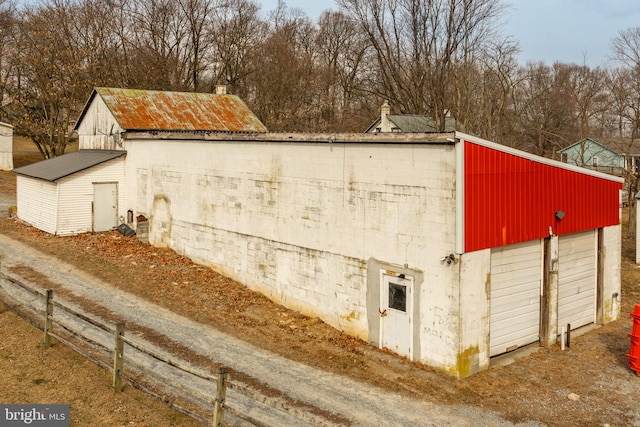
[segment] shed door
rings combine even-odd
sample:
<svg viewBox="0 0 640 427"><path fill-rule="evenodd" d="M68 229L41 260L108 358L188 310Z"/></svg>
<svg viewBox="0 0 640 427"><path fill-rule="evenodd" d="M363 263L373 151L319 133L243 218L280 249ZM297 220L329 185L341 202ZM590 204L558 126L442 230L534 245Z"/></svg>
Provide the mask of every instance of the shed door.
<svg viewBox="0 0 640 427"><path fill-rule="evenodd" d="M498 355L528 344L539 341L540 323L540 304L543 268L543 246L542 241L537 240L493 249L491 255L490 308L490 356Z"/></svg>
<svg viewBox="0 0 640 427"><path fill-rule="evenodd" d="M381 284L382 288L380 293L381 297L380 306L381 315L380 334L380 347L385 348L412 359L413 351L412 312L413 314L413 278L408 277L406 278L394 275L383 274Z"/></svg>
<svg viewBox="0 0 640 427"><path fill-rule="evenodd" d="M577 233L559 237L558 307L558 331L563 326L570 324L571 330L594 322L595 318L597 274L597 248L596 229L587 232Z"/></svg>
<svg viewBox="0 0 640 427"><path fill-rule="evenodd" d="M117 191L117 183L94 183L93 206L93 230L96 232L108 231L117 226L117 210L118 212L117 200L118 196Z"/></svg>

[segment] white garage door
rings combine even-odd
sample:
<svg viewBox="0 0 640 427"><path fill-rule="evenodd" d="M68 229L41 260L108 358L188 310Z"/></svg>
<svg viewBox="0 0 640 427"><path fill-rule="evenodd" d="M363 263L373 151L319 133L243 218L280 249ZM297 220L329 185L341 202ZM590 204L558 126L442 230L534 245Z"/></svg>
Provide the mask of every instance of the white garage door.
<svg viewBox="0 0 640 427"><path fill-rule="evenodd" d="M501 354L531 343L539 341L540 323L540 300L543 266L543 241L537 240L519 244L493 249L491 255L490 334L490 356Z"/></svg>
<svg viewBox="0 0 640 427"><path fill-rule="evenodd" d="M571 323L571 330L595 322L597 270L597 247L596 230L587 231L559 237L558 314L558 331L563 326Z"/></svg>

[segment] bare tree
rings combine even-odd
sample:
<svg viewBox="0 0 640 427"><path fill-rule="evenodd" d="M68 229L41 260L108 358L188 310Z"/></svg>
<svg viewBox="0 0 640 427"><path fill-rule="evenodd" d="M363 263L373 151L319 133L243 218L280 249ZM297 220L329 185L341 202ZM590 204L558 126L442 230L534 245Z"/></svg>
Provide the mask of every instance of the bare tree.
<svg viewBox="0 0 640 427"><path fill-rule="evenodd" d="M378 95L389 100L403 112L430 114L438 125L439 130L444 130L447 112L453 109L459 96L459 71L473 62L475 53L482 49L487 41L493 38L496 26L492 25L504 9L499 0L462 1L457 0L338 0L342 9L357 22L369 39L376 53L380 85L376 89Z"/></svg>
<svg viewBox="0 0 640 427"><path fill-rule="evenodd" d="M131 17L129 34L132 38L126 42L132 47L128 50L129 60L135 65L130 68L129 83L134 86L143 88L161 90L184 90L188 88L188 66L183 57L189 53L182 50L185 40L188 36L186 20L180 10L176 0L149 0L142 2L131 2L129 13Z"/></svg>
<svg viewBox="0 0 640 427"><path fill-rule="evenodd" d="M15 37L16 23L17 19L15 5L11 2L4 0L0 0L0 108L2 112L2 120L8 120L7 112L3 108L6 104L12 102L7 95L7 87L13 77L13 65L11 59L11 53L13 49Z"/></svg>
<svg viewBox="0 0 640 427"><path fill-rule="evenodd" d="M252 101L254 111L271 131L312 131L317 128L319 115L318 96L318 74L315 67L316 55L313 45L315 30L307 16L295 9L290 10L281 2L279 7L272 15L271 32L259 48L258 53L252 60L257 72L251 75L250 83L253 94Z"/></svg>
<svg viewBox="0 0 640 427"><path fill-rule="evenodd" d="M515 88L518 84L517 75L518 66L514 56L518 51L517 43L507 40L502 43L491 44L480 58L478 64L472 64L464 69L464 76L460 81L461 88L456 115L460 128L496 142L511 145L516 143L511 136L510 124L516 119L512 113L512 99Z"/></svg>
<svg viewBox="0 0 640 427"><path fill-rule="evenodd" d="M352 20L340 12L326 12L319 17L316 43L318 50L318 63L321 81L321 90L322 128L333 131L362 131L370 121L370 117L358 117L357 106L367 102L368 92L364 86L364 68L371 65L367 60L368 54L371 50L368 40L358 29Z"/></svg>
<svg viewBox="0 0 640 427"><path fill-rule="evenodd" d="M200 91L202 84L202 78L201 74L206 70L207 66L203 59L213 41L209 34L212 32L212 19L213 13L216 7L216 1L212 0L178 0L179 7L186 20L187 34L184 41L185 60L187 68L185 78L188 77L188 81L187 86L194 91Z"/></svg>
<svg viewBox="0 0 640 427"><path fill-rule="evenodd" d="M543 156L554 157L558 149L576 142L574 112L567 102L570 98L570 65L557 63L552 66L548 66L542 63L533 64L529 63L526 68L520 71L523 74L514 96L514 113L518 121L514 136L519 139L518 148Z"/></svg>
<svg viewBox="0 0 640 427"><path fill-rule="evenodd" d="M578 140L594 134L592 130L596 125L596 117L607 108L608 95L605 91L606 87L605 82L605 73L601 68L591 69L585 65L579 66L575 65L571 67L570 83L571 87L571 103L575 111L578 127Z"/></svg>
<svg viewBox="0 0 640 427"><path fill-rule="evenodd" d="M214 26L210 36L212 45L209 53L211 65L209 88L212 92L214 86L218 84L228 85L231 92L236 93L247 99L248 102L253 102L253 96L248 87L248 77L257 71L256 64L260 62L259 53L261 45L267 37L268 31L268 24L259 17L259 6L254 2L246 0L231 0L216 9Z"/></svg>
<svg viewBox="0 0 640 427"><path fill-rule="evenodd" d="M7 94L11 97L10 116L12 122L19 132L31 137L44 158L50 158L63 154L72 137L70 131L74 120L78 113L78 96L86 97L90 87L87 77L87 52L75 44L71 35L74 31L74 21L78 11L78 5L66 0L54 0L49 3L33 8L28 8L23 11L16 38L15 53L12 58L15 74L10 83L6 86Z"/></svg>

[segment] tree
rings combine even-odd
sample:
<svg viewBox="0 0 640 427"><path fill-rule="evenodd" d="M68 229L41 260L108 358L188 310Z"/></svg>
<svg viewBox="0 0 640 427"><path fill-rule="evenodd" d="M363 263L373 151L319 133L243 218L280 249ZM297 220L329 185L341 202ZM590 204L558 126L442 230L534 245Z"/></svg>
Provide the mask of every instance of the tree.
<svg viewBox="0 0 640 427"><path fill-rule="evenodd" d="M15 25L17 20L16 15L15 6L11 3L5 0L0 0L0 108L1 110L10 99L7 95L6 89L9 84L13 76L11 60L11 56L15 51L14 39L16 26ZM2 110L2 119L7 120L7 113Z"/></svg>
<svg viewBox="0 0 640 427"><path fill-rule="evenodd" d="M128 50L129 60L132 65L127 79L129 84L136 87L159 90L184 90L188 89L187 64L183 59L188 53L182 50L187 34L188 25L175 0L150 0L142 2L131 1L128 5L131 18L129 32L131 39L124 41L130 46Z"/></svg>
<svg viewBox="0 0 640 427"><path fill-rule="evenodd" d="M31 137L44 158L50 158L63 154L71 139L71 128L74 120L79 112L77 100L79 96L86 97L90 89L87 77L87 63L88 51L74 43L74 21L80 6L65 0L55 0L50 3L24 10L16 33L15 50L11 58L14 69L14 76L5 88L12 101L10 106L6 108L12 123L19 132Z"/></svg>
<svg viewBox="0 0 640 427"><path fill-rule="evenodd" d="M358 105L370 103L369 94L364 85L365 67L371 65L367 62L370 45L367 38L360 32L352 20L341 12L325 12L319 17L316 44L318 51L318 66L320 75L321 95L320 101L322 128L334 131L348 130L355 131L362 131L371 122L370 117L363 119L358 116Z"/></svg>
<svg viewBox="0 0 640 427"><path fill-rule="evenodd" d="M461 1L455 0L339 0L338 4L359 26L369 39L376 55L379 84L374 89L381 98L387 99L402 112L431 115L440 130L444 130L448 112L455 110L460 99L462 71L468 68L496 33L496 21L504 9L498 0Z"/></svg>
<svg viewBox="0 0 640 427"><path fill-rule="evenodd" d="M297 131L308 132L317 129L320 114L318 103L318 74L316 70L316 54L313 48L315 30L308 17L297 10L288 10L281 1L279 7L272 15L270 32L257 51L253 64L258 72L252 74L250 81L254 111L271 131Z"/></svg>
<svg viewBox="0 0 640 427"><path fill-rule="evenodd" d="M203 74L207 67L204 54L209 50L209 46L213 40L209 35L212 29L211 17L215 8L215 4L214 0L178 0L178 4L181 11L185 18L187 34L184 40L184 60L186 63L186 73L185 78L189 82L185 85L195 92L199 91L203 85Z"/></svg>
<svg viewBox="0 0 640 427"><path fill-rule="evenodd" d="M256 3L245 0L231 0L215 10L215 24L212 29L211 38L211 49L209 54L211 58L211 79L208 90L213 91L215 85L220 84L228 85L231 92L238 94L252 104L255 96L248 88L249 77L257 71L256 64L260 62L259 57L260 46L267 37L268 29L268 24L259 18L259 8Z"/></svg>

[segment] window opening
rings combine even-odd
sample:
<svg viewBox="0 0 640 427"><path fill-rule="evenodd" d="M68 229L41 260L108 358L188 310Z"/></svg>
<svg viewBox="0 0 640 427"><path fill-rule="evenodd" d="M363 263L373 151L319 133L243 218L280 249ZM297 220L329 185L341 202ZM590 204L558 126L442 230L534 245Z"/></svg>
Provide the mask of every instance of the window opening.
<svg viewBox="0 0 640 427"><path fill-rule="evenodd" d="M406 312L406 286L400 284L389 282L389 296L388 307L399 311Z"/></svg>

